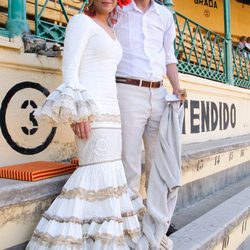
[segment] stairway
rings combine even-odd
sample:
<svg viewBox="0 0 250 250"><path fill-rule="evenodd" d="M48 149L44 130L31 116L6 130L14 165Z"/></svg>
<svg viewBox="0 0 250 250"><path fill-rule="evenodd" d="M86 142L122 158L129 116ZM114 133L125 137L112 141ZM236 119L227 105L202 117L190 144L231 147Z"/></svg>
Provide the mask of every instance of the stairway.
<svg viewBox="0 0 250 250"><path fill-rule="evenodd" d="M244 249L248 243L244 242L250 235L250 228L249 224L250 212L250 153L249 148L250 136L243 136L213 141L197 144L184 145L183 150L183 181L188 180L192 175L191 181L186 181L180 191L176 209L172 222L178 231L171 235L174 245L174 250L186 250L225 249L229 250Z"/></svg>
<svg viewBox="0 0 250 250"><path fill-rule="evenodd" d="M250 234L250 224L246 223L249 216L250 198L250 135L205 142L188 144L183 146L182 160L183 162L183 185L180 191L175 213L172 221L178 230L176 233L172 234L170 238L174 241L174 250L213 249L221 249L221 243L225 245L223 249L230 250L236 250L235 246L240 247L240 245ZM0 235L5 238L5 241L0 241L0 249L23 249L40 217L43 212L59 192L70 175L65 175L35 182L28 182L5 179L0 179ZM236 236L237 240L231 249L232 240L238 233L242 237ZM12 234L15 233L16 237L13 239Z"/></svg>

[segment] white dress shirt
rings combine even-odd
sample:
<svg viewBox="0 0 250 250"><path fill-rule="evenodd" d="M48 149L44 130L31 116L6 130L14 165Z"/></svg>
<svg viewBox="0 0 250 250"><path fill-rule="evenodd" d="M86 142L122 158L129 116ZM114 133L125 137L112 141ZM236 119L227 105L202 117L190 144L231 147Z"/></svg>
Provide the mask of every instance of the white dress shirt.
<svg viewBox="0 0 250 250"><path fill-rule="evenodd" d="M167 8L152 1L149 9L145 13L138 8L133 0L130 5L117 10L118 20L117 24L114 27L117 37L123 48L123 56L118 67L116 76L140 79L151 81L161 81L166 74L166 64L177 63L174 53L174 48L173 44L175 37L175 25L172 13Z"/></svg>

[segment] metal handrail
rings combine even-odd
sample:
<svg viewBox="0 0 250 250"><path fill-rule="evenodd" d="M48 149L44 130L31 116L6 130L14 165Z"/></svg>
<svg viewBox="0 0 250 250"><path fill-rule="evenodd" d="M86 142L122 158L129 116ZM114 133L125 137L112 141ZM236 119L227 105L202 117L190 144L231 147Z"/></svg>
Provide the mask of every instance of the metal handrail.
<svg viewBox="0 0 250 250"><path fill-rule="evenodd" d="M66 6L63 0L56 0L58 1L50 0L45 0L45 1L40 11L39 8L39 4L38 0L35 0L35 36L43 38L50 41L54 41L59 43L63 43L64 38L65 28L66 25L60 24L56 24L50 21L43 17L43 15L46 10L47 5L50 3L55 3L59 5L60 7L60 12L64 15L61 17L64 17L66 21L66 24L69 20L69 16L66 10ZM81 13L86 3L86 1L85 1L81 3L79 1L79 8L75 7L71 9L75 11L75 15L77 13Z"/></svg>
<svg viewBox="0 0 250 250"><path fill-rule="evenodd" d="M225 50L225 39L217 34L211 31L199 24L189 19L183 15L175 11L174 16L176 27L176 35L175 48L176 56L179 62L178 67L180 72L191 74L222 82L226 82L226 72L224 56Z"/></svg>
<svg viewBox="0 0 250 250"><path fill-rule="evenodd" d="M232 68L233 66L234 84L236 86L238 86L246 88L250 88L250 53L247 51L243 49L240 49L237 45L233 44L232 49L233 59L233 63Z"/></svg>
<svg viewBox="0 0 250 250"><path fill-rule="evenodd" d="M9 31L4 27L0 27L0 36L7 37L9 37ZM4 7L8 8L8 3L6 0L7 6ZM5 13L4 13L4 14L8 15Z"/></svg>
<svg viewBox="0 0 250 250"><path fill-rule="evenodd" d="M225 83L229 80L227 78L226 51L226 46L228 42L225 38L211 31L205 27L177 12L173 12L176 25L175 53L178 60L178 66L179 72L186 73ZM35 5L34 9L35 15L35 36L51 41L57 42L62 44L64 40L65 27L71 16L82 12L87 1L77 3L71 0L34 0L34 2L30 0L25 0L28 2ZM234 85L246 88L250 88L250 75L249 71L250 65L250 55L247 51L241 52L237 45L232 44L232 61L231 63L233 70ZM4 29L0 29L0 35L3 34L7 35L8 30ZM48 13L52 12L56 14L56 18L53 19ZM53 10L53 3L56 6Z"/></svg>

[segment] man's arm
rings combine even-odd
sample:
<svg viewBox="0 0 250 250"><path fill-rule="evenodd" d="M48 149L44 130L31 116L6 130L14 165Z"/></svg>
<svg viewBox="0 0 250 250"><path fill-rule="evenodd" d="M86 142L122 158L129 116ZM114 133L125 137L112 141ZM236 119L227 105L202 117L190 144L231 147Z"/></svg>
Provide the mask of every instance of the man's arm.
<svg viewBox="0 0 250 250"><path fill-rule="evenodd" d="M170 15L169 16L169 20L168 24L164 33L163 41L163 45L165 52L165 56L166 74L168 77L173 89L173 93L176 94L183 102L182 94L186 91L182 90L181 90L179 81L177 65L178 62L175 56L174 44L174 40L176 36L175 29L175 24L173 16L168 10L166 14Z"/></svg>
<svg viewBox="0 0 250 250"><path fill-rule="evenodd" d="M183 102L185 101L187 96L186 91L185 89L181 89L180 86L178 73L177 64L173 63L166 65L167 75L173 90L173 92L176 96L177 95L181 102Z"/></svg>
<svg viewBox="0 0 250 250"><path fill-rule="evenodd" d="M173 89L173 93L177 95L180 90L180 86L178 72L177 65L174 63L166 65L167 75L171 85Z"/></svg>

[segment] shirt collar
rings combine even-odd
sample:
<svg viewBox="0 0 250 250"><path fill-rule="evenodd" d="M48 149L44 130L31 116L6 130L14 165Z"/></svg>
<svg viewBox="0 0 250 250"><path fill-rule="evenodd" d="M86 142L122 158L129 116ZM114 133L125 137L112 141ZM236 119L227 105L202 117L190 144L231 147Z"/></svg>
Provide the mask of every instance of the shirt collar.
<svg viewBox="0 0 250 250"><path fill-rule="evenodd" d="M132 9L142 11L138 9L134 1L135 0L132 0L130 4L126 6L123 7L123 11L126 12L132 10ZM150 11L155 11L159 16L160 14L159 7L157 3L156 4L154 0L151 0L151 5L149 9L147 10Z"/></svg>

